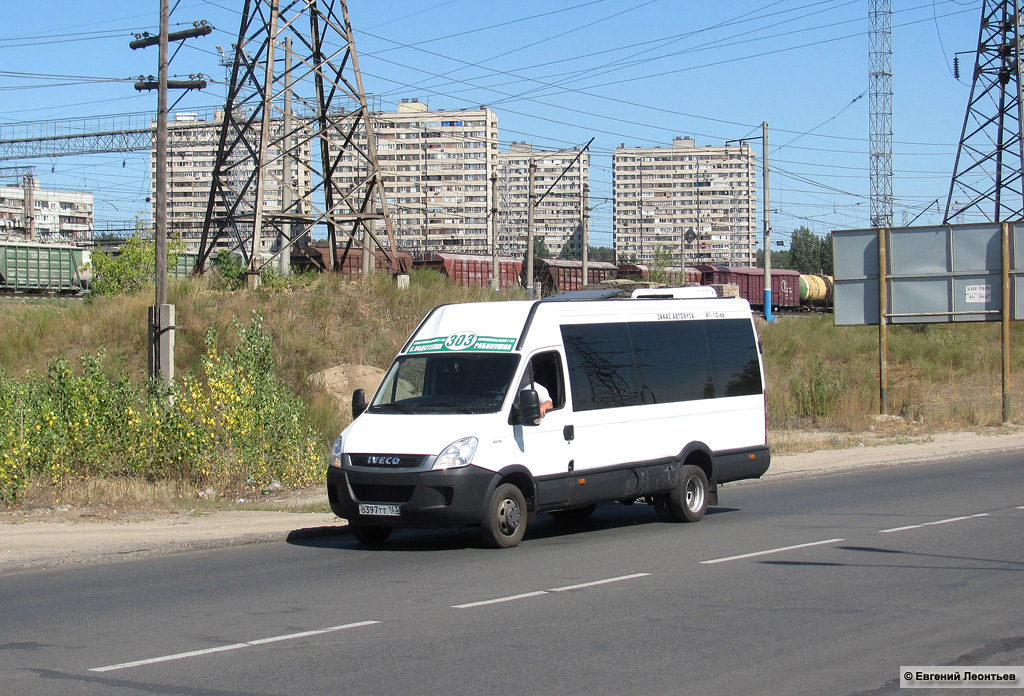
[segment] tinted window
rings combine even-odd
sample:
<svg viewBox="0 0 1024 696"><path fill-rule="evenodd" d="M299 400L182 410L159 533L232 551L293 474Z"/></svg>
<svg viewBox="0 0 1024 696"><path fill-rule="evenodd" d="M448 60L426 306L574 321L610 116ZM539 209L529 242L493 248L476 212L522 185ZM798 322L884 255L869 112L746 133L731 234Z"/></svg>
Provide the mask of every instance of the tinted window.
<svg viewBox="0 0 1024 696"><path fill-rule="evenodd" d="M636 357L640 391L643 403L665 403L710 398L714 393L708 346L702 322L697 321L679 322L649 322L630 324L629 329Z"/></svg>
<svg viewBox="0 0 1024 696"><path fill-rule="evenodd" d="M756 342L751 322L744 319L642 322L625 324L565 325L561 327L568 365L573 407L577 411L650 403L667 403L721 397L761 394L762 387Z"/></svg>
<svg viewBox="0 0 1024 696"><path fill-rule="evenodd" d="M561 329L569 370L569 377L574 411L578 411L634 405L642 402L638 394L636 370L627 324L592 324L588 325L563 325Z"/></svg>
<svg viewBox="0 0 1024 696"><path fill-rule="evenodd" d="M758 394L762 392L761 377L753 328L749 320L736 319L704 321L707 334L714 374L715 386L715 396L720 397Z"/></svg>

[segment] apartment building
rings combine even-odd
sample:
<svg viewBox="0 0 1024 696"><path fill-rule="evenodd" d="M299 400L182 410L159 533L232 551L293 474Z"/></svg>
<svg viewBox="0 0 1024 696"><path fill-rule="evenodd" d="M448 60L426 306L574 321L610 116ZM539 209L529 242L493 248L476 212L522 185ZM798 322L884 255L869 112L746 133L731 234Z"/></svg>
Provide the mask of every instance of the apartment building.
<svg viewBox="0 0 1024 696"><path fill-rule="evenodd" d="M488 108L453 110L429 110L427 103L412 99L400 101L395 112L375 113L372 118L377 146L377 156L397 244L408 253L436 252L485 253L489 250L491 194L489 178L498 154L498 117ZM366 171L354 158L346 156L334 178L341 188L358 185Z"/></svg>
<svg viewBox="0 0 1024 696"><path fill-rule="evenodd" d="M520 257L526 254L528 209L530 193L530 169L533 168L533 192L535 201L543 196L534 209L534 237L543 240L550 253L560 255L566 246L574 258L581 258L584 191L589 179L589 154L578 150L545 151L533 149L531 145L519 142L512 142L507 153L500 153L497 158L499 207L499 254Z"/></svg>
<svg viewBox="0 0 1024 696"><path fill-rule="evenodd" d="M755 157L749 144L697 147L693 138L676 137L671 147L627 148L621 144L613 154L614 246L618 262L652 263L657 256L666 262L679 264L681 248L687 265L705 263L754 266L757 242Z"/></svg>
<svg viewBox="0 0 1024 696"><path fill-rule="evenodd" d="M224 111L219 110L205 115L195 112L176 112L168 124L167 210L169 237L184 239L187 251L198 251L213 174ZM290 158L287 163L289 172L285 172L286 161L278 148L270 147L267 152L268 170L264 192L264 211L268 214L285 210L289 201L300 200L311 188L310 155L310 140L304 138L300 158ZM245 162L231 169L230 176L236 190L241 190L253 171L251 163ZM151 183L151 200L155 201L156 158L155 134L150 153ZM267 252L275 249L282 241L269 234L262 239L262 251ZM240 217L251 216L254 209L254 196L236 211ZM283 125L279 119L271 122L270 131L271 141L280 137ZM216 201L215 215L224 215L227 210L222 201ZM240 230L243 237L251 236L251 223L243 223Z"/></svg>
<svg viewBox="0 0 1024 696"><path fill-rule="evenodd" d="M0 236L14 238L56 242L80 242L89 238L93 228L94 197L92 193L40 189L37 181L27 176L22 186L0 186Z"/></svg>

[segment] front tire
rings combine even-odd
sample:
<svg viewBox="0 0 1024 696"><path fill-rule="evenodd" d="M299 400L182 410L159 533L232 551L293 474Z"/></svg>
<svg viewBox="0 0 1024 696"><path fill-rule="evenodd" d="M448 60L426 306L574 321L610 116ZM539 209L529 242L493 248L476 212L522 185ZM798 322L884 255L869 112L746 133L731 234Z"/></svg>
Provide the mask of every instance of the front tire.
<svg viewBox="0 0 1024 696"><path fill-rule="evenodd" d="M506 483L498 486L490 497L481 527L482 536L486 544L493 548L508 548L517 546L524 536L527 523L527 513L525 497L520 489L515 485Z"/></svg>
<svg viewBox="0 0 1024 696"><path fill-rule="evenodd" d="M387 527L356 525L350 525L351 531L355 539L363 544L370 545L381 545L388 539L394 528Z"/></svg>

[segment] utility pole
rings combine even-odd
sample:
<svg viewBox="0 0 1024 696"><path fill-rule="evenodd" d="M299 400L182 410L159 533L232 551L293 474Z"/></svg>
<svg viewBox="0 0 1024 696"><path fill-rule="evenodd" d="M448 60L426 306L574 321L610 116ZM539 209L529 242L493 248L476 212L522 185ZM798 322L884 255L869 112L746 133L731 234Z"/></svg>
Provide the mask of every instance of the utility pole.
<svg viewBox="0 0 1024 696"><path fill-rule="evenodd" d="M526 284L529 298L534 300L534 211L535 205L534 196L535 174L536 165L532 152L530 155L528 169L528 189L527 232L527 255Z"/></svg>
<svg viewBox="0 0 1024 696"><path fill-rule="evenodd" d="M158 94L156 172L154 199L156 212L155 251L155 305L149 308L148 347L148 366L151 379L161 379L165 389L174 379L174 339L175 307L167 303L167 144L168 136L167 125L168 109L167 104L169 49L169 40L179 41L209 34L213 30L205 21L195 24L193 28L169 35L169 0L160 0L159 37L143 36L130 43L132 50L158 44L158 78L156 83L140 78L135 87L137 91L156 89ZM204 89L207 82L197 79L186 81L176 81L173 87L187 89Z"/></svg>
<svg viewBox="0 0 1024 696"><path fill-rule="evenodd" d="M769 192L768 137L768 126L765 120L762 125L763 160L762 164L763 184L763 209L764 241L764 317L768 323L774 323L774 318L771 312L772 291L771 276L771 236Z"/></svg>
<svg viewBox="0 0 1024 696"><path fill-rule="evenodd" d="M24 226L26 236L29 241L33 241L35 236L34 197L34 178L32 172L24 173L23 180L23 186Z"/></svg>
<svg viewBox="0 0 1024 696"><path fill-rule="evenodd" d="M490 178L491 184L491 194L492 202L490 211L491 215L491 246L492 256L490 280L492 289L496 291L500 289L500 276L498 250L498 238L499 234L498 213L498 179L496 170L493 170Z"/></svg>
<svg viewBox="0 0 1024 696"><path fill-rule="evenodd" d="M589 204L589 185L583 181L582 172L581 168L581 225L582 251L581 255L582 267L581 271L584 284L589 281Z"/></svg>

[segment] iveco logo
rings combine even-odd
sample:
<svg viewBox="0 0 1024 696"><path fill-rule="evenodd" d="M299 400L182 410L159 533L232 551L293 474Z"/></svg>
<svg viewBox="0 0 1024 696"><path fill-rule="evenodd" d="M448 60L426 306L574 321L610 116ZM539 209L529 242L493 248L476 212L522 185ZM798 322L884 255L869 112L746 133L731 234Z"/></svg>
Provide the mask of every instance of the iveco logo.
<svg viewBox="0 0 1024 696"><path fill-rule="evenodd" d="M388 456L370 455L367 459L367 463L371 465L397 466L400 465L400 457L394 456Z"/></svg>

